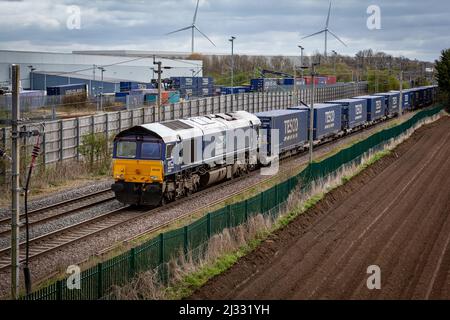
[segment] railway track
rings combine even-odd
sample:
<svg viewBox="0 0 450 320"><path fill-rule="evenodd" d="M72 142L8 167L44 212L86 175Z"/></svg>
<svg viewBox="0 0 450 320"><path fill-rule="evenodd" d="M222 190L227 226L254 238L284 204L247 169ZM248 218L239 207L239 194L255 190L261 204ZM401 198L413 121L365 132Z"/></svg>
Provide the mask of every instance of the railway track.
<svg viewBox="0 0 450 320"><path fill-rule="evenodd" d="M163 206L152 209L138 209L128 206L110 211L101 215L38 237L30 239L29 246L29 258L32 260L40 256L53 252L73 243L109 230L127 223L142 217L148 216L175 206L181 205L186 201L191 201L196 198L202 197L208 192L216 191L238 181L248 177L243 176L214 186L200 191L189 196ZM10 261L10 254L11 248L8 247L0 250L0 271L6 269L11 266ZM25 261L25 242L20 242L20 261ZM193 212L179 216L176 220L180 220ZM215 204L211 203L201 208L205 208ZM172 224L175 220L171 220L167 225ZM239 190L235 193L240 193L244 190ZM221 199L218 203L225 199Z"/></svg>
<svg viewBox="0 0 450 320"><path fill-rule="evenodd" d="M107 202L115 199L114 195L110 189L105 189L91 194L60 202L55 204L34 210L28 212L29 222L29 226L31 227L39 225L62 218L62 217L71 215L83 210L90 208L99 204ZM0 219L0 238L5 237L10 235L11 230L10 228L11 220L9 217ZM24 223L25 214L21 214L20 217L21 223Z"/></svg>

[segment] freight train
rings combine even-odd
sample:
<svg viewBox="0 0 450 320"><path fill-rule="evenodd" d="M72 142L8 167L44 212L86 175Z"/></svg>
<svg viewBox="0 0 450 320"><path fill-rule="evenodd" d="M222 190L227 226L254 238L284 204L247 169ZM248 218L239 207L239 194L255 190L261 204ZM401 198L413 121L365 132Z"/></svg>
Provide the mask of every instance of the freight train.
<svg viewBox="0 0 450 320"><path fill-rule="evenodd" d="M113 153L113 177L115 182L111 187L119 201L125 204L158 206L185 196L219 182L243 175L262 166L267 166L275 159L280 159L302 152L308 148L309 120L310 110L306 105L279 110L275 110L253 114L243 111L203 116L186 119L139 125L123 131L115 137ZM315 145L337 139L347 134L396 116L400 113L400 92L383 93L321 103L314 106L314 120L313 137ZM431 105L436 98L437 87L431 86L403 91L402 110L412 110Z"/></svg>

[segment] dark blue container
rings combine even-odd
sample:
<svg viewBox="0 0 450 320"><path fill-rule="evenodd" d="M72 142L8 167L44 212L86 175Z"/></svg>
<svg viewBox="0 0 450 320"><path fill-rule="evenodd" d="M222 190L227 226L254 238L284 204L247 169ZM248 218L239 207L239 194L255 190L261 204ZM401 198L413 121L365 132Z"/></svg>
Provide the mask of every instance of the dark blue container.
<svg viewBox="0 0 450 320"><path fill-rule="evenodd" d="M381 96L385 98L385 107L386 107L385 111L385 115L389 116L393 116L399 114L399 107L400 93L389 92L387 93L379 93L373 94L377 96Z"/></svg>
<svg viewBox="0 0 450 320"><path fill-rule="evenodd" d="M339 104L331 104L324 103L320 104L314 104L314 129L313 138L315 141L319 140L336 135L342 130L342 106ZM293 107L288 109L293 109L308 110L308 120L309 116L310 109L303 106L300 107Z"/></svg>
<svg viewBox="0 0 450 320"><path fill-rule="evenodd" d="M149 83L131 82L120 82L120 91L123 92L127 92L132 90L147 89L151 89L153 88L153 84Z"/></svg>
<svg viewBox="0 0 450 320"><path fill-rule="evenodd" d="M272 134L271 130L278 130L279 136L279 152L282 153L295 148L303 146L308 140L308 114L307 110L293 109L295 110L275 110L263 112L255 114L261 120L261 128L267 130L267 141L270 145ZM271 151L271 147L269 147L269 151Z"/></svg>
<svg viewBox="0 0 450 320"><path fill-rule="evenodd" d="M198 90L193 88L180 88L179 91L182 99L183 98L195 96L198 96Z"/></svg>
<svg viewBox="0 0 450 320"><path fill-rule="evenodd" d="M192 77L171 77L170 79L172 80L173 84L174 87L178 89L185 89L189 88L189 89L198 87L197 84L196 78Z"/></svg>
<svg viewBox="0 0 450 320"><path fill-rule="evenodd" d="M327 103L336 104L340 104L342 107L342 129L347 130L362 126L367 122L367 101L364 99L340 99L342 100L337 100L326 102Z"/></svg>
<svg viewBox="0 0 450 320"><path fill-rule="evenodd" d="M195 80L196 85L194 85L198 88L212 87L214 86L214 82L212 77L196 77Z"/></svg>
<svg viewBox="0 0 450 320"><path fill-rule="evenodd" d="M250 87L246 86L239 86L237 87L221 87L221 93L222 95L235 94L247 93L250 92Z"/></svg>
<svg viewBox="0 0 450 320"><path fill-rule="evenodd" d="M70 84L66 85L56 86L51 87L47 87L47 95L50 96L60 96L71 95L86 94L87 96L87 85L85 84Z"/></svg>
<svg viewBox="0 0 450 320"><path fill-rule="evenodd" d="M371 122L374 121L378 120L385 116L385 112L386 106L385 108L384 98L380 96L374 96L368 95L366 96L361 96L351 98L353 99L365 99L367 102L367 121Z"/></svg>
<svg viewBox="0 0 450 320"><path fill-rule="evenodd" d="M280 84L286 86L293 86L294 84L294 79L292 78L283 78L280 80Z"/></svg>
<svg viewBox="0 0 450 320"><path fill-rule="evenodd" d="M278 84L278 80L273 78L259 78L257 79L252 79L251 82L251 91L254 91L258 92L270 90L277 88Z"/></svg>
<svg viewBox="0 0 450 320"><path fill-rule="evenodd" d="M212 87L204 87L202 88L198 88L197 91L199 96L206 97L213 96L214 94L214 88Z"/></svg>
<svg viewBox="0 0 450 320"><path fill-rule="evenodd" d="M406 89L401 91L403 96L402 101L402 111L406 111L411 109L412 107L412 92L410 89ZM400 91L392 90L391 93L397 93L400 97Z"/></svg>

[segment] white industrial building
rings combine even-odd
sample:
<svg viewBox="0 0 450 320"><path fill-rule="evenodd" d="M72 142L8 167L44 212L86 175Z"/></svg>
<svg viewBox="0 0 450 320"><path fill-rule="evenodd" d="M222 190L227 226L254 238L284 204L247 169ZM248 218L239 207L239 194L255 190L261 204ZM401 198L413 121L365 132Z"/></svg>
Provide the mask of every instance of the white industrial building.
<svg viewBox="0 0 450 320"><path fill-rule="evenodd" d="M82 75L97 81L101 79L101 71L99 67L104 67L103 77L110 79L117 79L121 81L149 82L158 77L153 68L157 67L153 64L153 58L147 57L133 57L93 54L59 53L18 51L0 50L0 87L8 87L11 82L10 64L19 64L21 67L21 84L24 89L31 88L30 72L59 74L63 76L66 73ZM170 67L163 70L163 78L190 76L194 73L198 76L202 76L202 61L160 58L156 57L157 61L161 61L163 67Z"/></svg>

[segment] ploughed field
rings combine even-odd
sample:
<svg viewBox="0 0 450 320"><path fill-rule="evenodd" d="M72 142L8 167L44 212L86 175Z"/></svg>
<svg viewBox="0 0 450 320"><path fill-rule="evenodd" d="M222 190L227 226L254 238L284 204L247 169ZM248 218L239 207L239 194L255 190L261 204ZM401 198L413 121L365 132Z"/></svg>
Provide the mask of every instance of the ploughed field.
<svg viewBox="0 0 450 320"><path fill-rule="evenodd" d="M230 270L214 278L192 295L192 299L450 299L450 117L444 117L438 121L419 129L412 137L395 149L393 153L378 162L341 187L332 191L314 207L271 237L253 252L238 261ZM374 280L373 270L369 275L367 268L373 265L380 266L381 289L368 290L367 279Z"/></svg>

